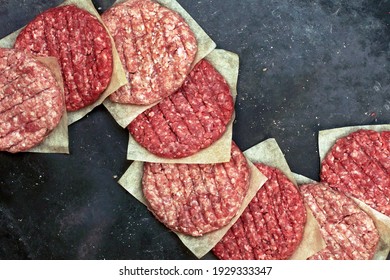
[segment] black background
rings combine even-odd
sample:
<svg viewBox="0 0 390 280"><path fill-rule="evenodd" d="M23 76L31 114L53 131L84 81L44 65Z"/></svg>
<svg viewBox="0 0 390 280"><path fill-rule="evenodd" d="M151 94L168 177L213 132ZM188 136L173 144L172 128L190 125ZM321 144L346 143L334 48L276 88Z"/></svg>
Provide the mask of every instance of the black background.
<svg viewBox="0 0 390 280"><path fill-rule="evenodd" d="M240 148L244 150L270 137L276 138L292 170L318 180L319 166L317 139L319 130L345 126L390 123L390 79L389 75L390 1L356 0L352 1L318 0L311 1L291 0L236 0L177 0L215 41L218 47L237 53L241 60L233 137ZM197 259L194 255L142 205L116 183L131 163L126 160L127 132L118 125L103 106L98 106L87 116L69 127L70 155L21 153L17 154L0 153L0 259ZM0 0L0 38L5 36L26 24L37 14L63 1ZM95 1L95 7L102 13L113 1ZM204 259L215 259L210 252Z"/></svg>

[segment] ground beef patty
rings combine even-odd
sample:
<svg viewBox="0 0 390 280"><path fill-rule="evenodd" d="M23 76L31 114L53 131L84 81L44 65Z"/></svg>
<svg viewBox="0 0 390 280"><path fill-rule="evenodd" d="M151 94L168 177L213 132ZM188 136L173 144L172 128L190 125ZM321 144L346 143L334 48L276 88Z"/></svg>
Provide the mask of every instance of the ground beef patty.
<svg viewBox="0 0 390 280"><path fill-rule="evenodd" d="M372 219L362 210L358 206L352 199L341 193L331 188L326 183L321 184L310 184L301 186L300 189L303 195L305 201L309 206L319 224L321 233L326 243L326 248L325 248L308 259L317 260L328 260L332 259L341 260L359 259L366 260L370 259L374 256L379 239L379 234Z"/></svg>
<svg viewBox="0 0 390 280"><path fill-rule="evenodd" d="M175 231L194 236L199 236L218 229L230 222L240 208L249 186L250 174L250 170L246 159L236 145L232 142L231 158L230 162L214 164L171 164L149 163L144 163L144 173L142 182L144 195L148 203L149 208L159 220L169 228Z"/></svg>
<svg viewBox="0 0 390 280"><path fill-rule="evenodd" d="M21 51L10 49L4 49L0 48L0 150L14 153L26 150L42 142L49 133L56 127L60 120L65 109L63 94L51 71L31 56Z"/></svg>
<svg viewBox="0 0 390 280"><path fill-rule="evenodd" d="M233 99L228 85L224 79L207 60L201 60L190 73L180 89L173 94L163 99L161 102L139 115L128 127L131 134L138 143L152 153L158 156L168 158L180 158L192 155L200 150L209 146L221 137L225 131L228 123L232 117L234 106Z"/></svg>
<svg viewBox="0 0 390 280"><path fill-rule="evenodd" d="M296 186L278 169L256 162L256 166L268 179L249 204L240 217L221 240L213 249L213 253L220 259L243 260L279 260L288 259L295 251L301 242L306 222L306 211L303 200Z"/></svg>
<svg viewBox="0 0 390 280"><path fill-rule="evenodd" d="M188 73L197 53L197 41L189 26L179 14L164 7L153 1L147 0L131 0L115 5L103 14L102 18L114 39L121 61L127 71L127 76L129 84L122 87L109 97L113 102L144 105L151 104L171 94L179 88Z"/></svg>
<svg viewBox="0 0 390 280"><path fill-rule="evenodd" d="M390 131L380 132L369 130L359 130L337 140L322 162L321 176L321 180L328 183L332 187L336 188L342 192L357 198L373 208L386 215L390 216Z"/></svg>
<svg viewBox="0 0 390 280"><path fill-rule="evenodd" d="M24 28L18 36L15 43L15 48L28 51L33 54L39 56L52 56L57 58L61 64L66 100L66 106L68 111L75 111L93 103L97 100L110 83L113 67L112 48L110 39L106 30L96 17L87 12L73 5L67 5L50 9L39 15Z"/></svg>

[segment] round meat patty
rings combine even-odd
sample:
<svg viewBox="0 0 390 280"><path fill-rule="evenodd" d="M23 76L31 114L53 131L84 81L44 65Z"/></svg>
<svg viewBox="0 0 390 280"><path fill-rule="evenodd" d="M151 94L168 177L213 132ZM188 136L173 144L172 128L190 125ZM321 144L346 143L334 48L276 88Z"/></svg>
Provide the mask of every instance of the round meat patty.
<svg viewBox="0 0 390 280"><path fill-rule="evenodd" d="M305 202L311 207L312 212L319 224L321 233L326 244L325 248L308 259L315 260L365 260L372 259L375 253L379 240L379 234L372 219L350 198L334 189L330 188L326 183L321 184L310 184L301 186L300 189L303 195Z"/></svg>
<svg viewBox="0 0 390 280"><path fill-rule="evenodd" d="M390 217L390 131L378 132L370 130L359 130L337 140L322 162L321 175L321 180L328 183L331 187L335 188L344 193L355 197L364 202L372 208Z"/></svg>
<svg viewBox="0 0 390 280"><path fill-rule="evenodd" d="M65 109L63 94L52 72L45 66L31 56L21 51L10 49L4 49L0 48L0 150L14 153L27 150L35 146L44 140L49 133L57 126L62 116Z"/></svg>
<svg viewBox="0 0 390 280"><path fill-rule="evenodd" d="M85 107L95 102L101 95L110 83L113 69L113 62L111 41L107 31L97 18L92 15L88 12L73 5L55 7L48 10L39 15L24 28L18 36L15 43L15 48L27 51L37 56L51 56L56 57L59 61L61 66L66 100L66 107L68 111L75 111Z"/></svg>
<svg viewBox="0 0 390 280"><path fill-rule="evenodd" d="M154 1L146 0L130 0L116 5L104 12L102 18L114 39L120 58L126 71L129 84L122 87L110 96L111 101L120 103L145 105L153 103L171 94L180 87L189 71L197 53L197 41L189 26L179 14L162 6Z"/></svg>
<svg viewBox="0 0 390 280"><path fill-rule="evenodd" d="M159 220L169 228L175 231L194 236L201 236L206 233L219 229L229 223L233 217L237 214L248 191L250 176L250 170L246 159L236 145L232 142L231 158L230 162L214 164L174 164L144 163L144 173L142 182L144 195L148 203L149 208Z"/></svg>
<svg viewBox="0 0 390 280"><path fill-rule="evenodd" d="M290 258L297 248L302 240L304 229L306 222L306 210L303 199L296 186L278 169L259 163L254 164L268 179L251 201L240 217L213 249L213 253L220 259L229 260L284 260Z"/></svg>
<svg viewBox="0 0 390 280"><path fill-rule="evenodd" d="M150 152L158 156L166 158L181 158L189 156L209 146L220 138L226 130L228 124L232 117L234 106L233 98L231 94L229 86L220 73L216 71L212 65L206 60L201 60L190 73L184 82L181 88L171 95L165 98L159 103L145 111L132 121L128 127L130 132L136 141Z"/></svg>

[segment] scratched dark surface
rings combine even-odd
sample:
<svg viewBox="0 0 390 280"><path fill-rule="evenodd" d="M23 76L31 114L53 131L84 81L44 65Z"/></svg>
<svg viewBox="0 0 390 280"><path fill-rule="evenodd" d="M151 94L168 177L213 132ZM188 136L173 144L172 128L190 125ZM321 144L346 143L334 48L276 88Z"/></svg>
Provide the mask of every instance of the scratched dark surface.
<svg viewBox="0 0 390 280"><path fill-rule="evenodd" d="M177 0L183 6L214 40L218 47L237 53L241 60L233 138L242 150L270 137L276 138L292 170L318 180L319 166L317 140L318 130L345 126L390 123L390 49L390 0L321 1L281 0L248 1L210 0ZM147 209L116 183L131 163L126 160L127 132L117 124L103 106L99 106L85 118L69 127L70 155L20 153L15 155L0 152L0 259L197 259L174 234L161 225ZM0 0L0 38L23 26L40 12L61 2L30 0L19 1ZM102 13L114 1L94 1L95 7ZM204 259L215 259L210 252Z"/></svg>

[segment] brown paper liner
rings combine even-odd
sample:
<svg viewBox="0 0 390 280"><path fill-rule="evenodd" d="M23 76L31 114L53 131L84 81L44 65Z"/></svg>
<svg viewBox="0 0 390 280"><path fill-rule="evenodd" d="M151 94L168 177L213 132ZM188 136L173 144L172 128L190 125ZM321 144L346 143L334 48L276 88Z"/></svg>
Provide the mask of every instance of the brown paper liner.
<svg viewBox="0 0 390 280"><path fill-rule="evenodd" d="M382 260L386 259L389 254L390 250L390 217L383 214L373 209L361 201L353 197L351 197L359 206L362 210L366 212L373 220L379 232L380 238L377 250L375 254L373 259L378 260ZM354 126L338 128L320 131L318 141L319 148L320 162L324 159L326 155L335 143L337 139L344 137L351 133L361 129L373 130L378 132L390 130L390 124L385 124L383 125L374 125Z"/></svg>
<svg viewBox="0 0 390 280"><path fill-rule="evenodd" d="M211 39L193 18L184 9L177 1L173 0L155 0L155 1L169 9L175 11L181 15L190 27L194 34L197 40L198 44L198 50L194 61L193 66L198 62L209 54L216 46L215 42ZM134 119L141 113L151 107L157 104L158 102L148 105L142 105L122 104L113 102L108 99L106 99L103 104L108 110L120 126L124 128ZM114 2L114 5L126 1L122 0Z"/></svg>
<svg viewBox="0 0 390 280"><path fill-rule="evenodd" d="M228 124L225 132L221 138L208 147L199 151L195 154L184 158L176 159L171 159L159 157L151 153L135 141L131 134L129 132L129 139L127 153L127 159L132 160L149 162L170 163L201 164L217 163L222 162L227 162L230 160L230 156L234 115ZM235 101L237 94L237 84L239 65L239 59L237 55L228 51L216 49L211 52L206 58L226 80L230 87L233 98Z"/></svg>
<svg viewBox="0 0 390 280"><path fill-rule="evenodd" d="M112 93L127 83L126 76L122 65L120 61L119 56L115 47L115 44L111 36L110 37L112 46L113 62L113 71L110 83L106 89L101 95L97 101L92 104L81 109L77 111L69 112L67 113L69 125L81 119L99 105ZM72 4L80 8L85 10L97 18L101 22L108 32L108 31L101 19L100 15L96 10L91 0L67 0L58 6L68 5ZM24 27L9 35L0 40L0 47L9 48L13 48L16 38Z"/></svg>
<svg viewBox="0 0 390 280"><path fill-rule="evenodd" d="M287 162L275 139L270 138L252 147L244 152L244 155L250 160L255 163L261 163L280 169L297 187L297 183L293 174L291 171ZM320 228L309 207L305 204L307 216L306 224L304 230L302 241L294 253L289 259L292 260L304 260L325 248L325 243L320 232Z"/></svg>
<svg viewBox="0 0 390 280"><path fill-rule="evenodd" d="M250 183L248 192L239 211L229 224L220 229L203 235L199 237L195 237L175 232L184 245L198 258L202 257L214 247L239 217L257 192L267 179L252 163L248 161L251 172ZM118 183L138 200L145 205L147 205L147 201L145 200L142 189L143 162L134 161L128 169L120 179Z"/></svg>

